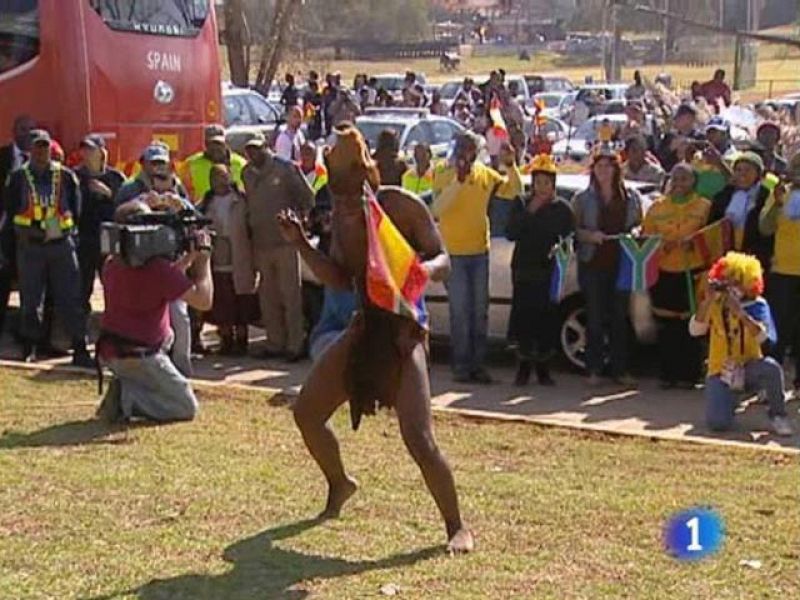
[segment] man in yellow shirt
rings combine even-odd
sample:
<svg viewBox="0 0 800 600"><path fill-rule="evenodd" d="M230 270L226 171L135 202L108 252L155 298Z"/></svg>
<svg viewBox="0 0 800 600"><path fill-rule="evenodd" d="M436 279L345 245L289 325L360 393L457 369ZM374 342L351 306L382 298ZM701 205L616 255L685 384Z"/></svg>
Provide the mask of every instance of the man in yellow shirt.
<svg viewBox="0 0 800 600"><path fill-rule="evenodd" d="M709 335L708 371L705 388L707 425L711 430L724 431L732 428L738 392L765 391L769 407L768 413L773 431L778 435L791 436L794 431L786 413L783 369L774 359L763 357L762 344L768 340L773 343L777 340L769 305L761 295L763 288L763 271L757 257L731 251L715 263L709 272L709 286L711 290L689 323L690 333L695 336Z"/></svg>
<svg viewBox="0 0 800 600"><path fill-rule="evenodd" d="M770 354L782 365L788 346L794 347L795 367L794 381L795 395L800 391L800 323L798 319L797 303L800 298L800 152L792 158L788 167L788 174L791 184L788 189L782 185L778 185L760 213L759 224L759 232L765 236L775 236L774 250L767 285L767 296L774 313L777 331L777 343L772 346Z"/></svg>
<svg viewBox="0 0 800 600"><path fill-rule="evenodd" d="M450 309L450 336L454 380L460 382L492 383L492 379L484 365L487 346L489 292L489 225L487 213L490 200L493 196L505 199L515 199L522 191L522 183L512 152L503 154L503 165L507 173L502 174L476 161L481 139L469 132L457 137L452 163L434 174L432 213L438 221L443 240L451 258L451 273L447 285Z"/></svg>

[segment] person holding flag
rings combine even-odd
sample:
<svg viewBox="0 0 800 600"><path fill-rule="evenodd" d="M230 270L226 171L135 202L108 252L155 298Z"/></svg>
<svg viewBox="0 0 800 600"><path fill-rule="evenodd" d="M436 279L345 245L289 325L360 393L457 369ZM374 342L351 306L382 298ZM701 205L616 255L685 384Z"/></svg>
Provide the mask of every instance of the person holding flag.
<svg viewBox="0 0 800 600"><path fill-rule="evenodd" d="M328 484L328 501L319 518L337 518L344 504L357 490L357 482L345 472L336 438L328 423L331 416L345 401L350 403L352 426L358 428L362 414L374 414L379 406L395 408L403 441L417 464L443 518L451 553L469 552L474 548L474 536L462 520L453 475L435 440L432 428L430 386L427 361L427 315L424 304L424 291L427 280L444 281L450 272L450 260L428 209L417 197L397 187L380 188L379 173L361 133L350 124L336 128L336 145L325 150L324 157L329 174L329 187L335 207L332 223L332 250L327 255L313 247L304 232L300 216L288 210L277 215L282 237L295 248L322 283L336 290L352 290L356 295L358 308L348 328L317 358L294 405L294 417L308 449L323 472Z"/></svg>
<svg viewBox="0 0 800 600"><path fill-rule="evenodd" d="M608 145L599 145L593 154L589 188L577 193L573 201L573 209L575 213L579 284L586 300L588 326L587 365L590 387L600 385L600 376L604 366L605 340L609 338L611 349L611 373L615 381L624 385L633 385L636 381L628 374L628 311L630 292L618 289L618 276L621 252L618 239L620 235L628 234L641 223L642 215L641 200L637 191L624 187L619 155Z"/></svg>
<svg viewBox="0 0 800 600"><path fill-rule="evenodd" d="M550 285L554 264L552 247L574 232L573 215L569 205L556 197L557 166L550 155L539 155L533 159L529 167L532 176L531 193L527 198L514 201L505 236L511 241L516 242L511 263L513 288L511 316L513 329L518 343L518 368L514 383L519 386L527 386L533 365L540 385L555 385L550 375L549 364L556 351L558 324L557 306L550 300Z"/></svg>
<svg viewBox="0 0 800 600"><path fill-rule="evenodd" d="M643 235L660 236L663 241L658 261L660 273L657 282L650 291L653 311L659 323L658 336L662 386L666 389L682 384L692 388L700 378L701 350L699 340L689 335L688 321L694 310L694 276L702 266L702 259L694 249L693 237L707 222L711 203L694 191L695 174L688 162L677 163L671 172L666 194L653 203L646 213L642 229Z"/></svg>

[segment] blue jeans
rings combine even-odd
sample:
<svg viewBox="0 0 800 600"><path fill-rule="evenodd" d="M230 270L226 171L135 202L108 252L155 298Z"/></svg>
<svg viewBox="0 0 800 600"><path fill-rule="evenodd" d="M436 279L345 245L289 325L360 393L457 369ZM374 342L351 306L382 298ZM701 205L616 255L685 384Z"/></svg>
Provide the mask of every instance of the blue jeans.
<svg viewBox="0 0 800 600"><path fill-rule="evenodd" d="M489 290L489 253L451 257L451 273L447 283L449 306L451 354L453 372L459 375L467 375L482 368L486 356L487 346Z"/></svg>
<svg viewBox="0 0 800 600"><path fill-rule="evenodd" d="M197 413L198 405L195 395L188 381L164 352L159 352L154 355L142 358L124 358L111 360L108 365L120 384L122 413L126 418L140 417L159 422L181 421L192 420Z"/></svg>
<svg viewBox="0 0 800 600"><path fill-rule="evenodd" d="M585 298L586 306L588 336L586 357L587 369L590 374L598 375L603 371L606 335L609 339L611 352L611 371L613 376L622 376L628 371L628 344L629 324L628 319L630 294L616 289L617 271L605 271L579 265L579 286Z"/></svg>
<svg viewBox="0 0 800 600"><path fill-rule="evenodd" d="M784 377L782 368L772 357L749 361L745 365L745 387L748 392L766 391L769 408L768 413L769 417L786 416L784 389ZM724 431L732 428L734 419L734 411L739 399L736 394L717 375L706 378L705 392L706 400L706 420L708 428L715 431Z"/></svg>

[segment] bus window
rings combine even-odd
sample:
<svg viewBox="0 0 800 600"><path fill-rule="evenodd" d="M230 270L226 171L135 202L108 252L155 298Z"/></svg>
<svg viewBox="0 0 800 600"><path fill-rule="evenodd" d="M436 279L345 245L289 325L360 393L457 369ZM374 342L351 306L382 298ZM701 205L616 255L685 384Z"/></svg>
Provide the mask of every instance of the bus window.
<svg viewBox="0 0 800 600"><path fill-rule="evenodd" d="M194 37L199 33L209 13L209 0L89 0L91 6L111 29L161 35Z"/></svg>
<svg viewBox="0 0 800 600"><path fill-rule="evenodd" d="M39 15L38 0L0 0L0 74L9 71L34 59L39 54Z"/></svg>

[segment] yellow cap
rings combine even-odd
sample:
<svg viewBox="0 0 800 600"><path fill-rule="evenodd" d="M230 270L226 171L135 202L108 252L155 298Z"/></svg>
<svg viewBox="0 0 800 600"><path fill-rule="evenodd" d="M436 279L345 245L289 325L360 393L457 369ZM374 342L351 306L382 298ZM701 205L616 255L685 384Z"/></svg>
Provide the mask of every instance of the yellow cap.
<svg viewBox="0 0 800 600"><path fill-rule="evenodd" d="M546 173L556 175L557 173L557 166L552 156L548 154L539 154L532 159L528 165L524 169L526 173Z"/></svg>

